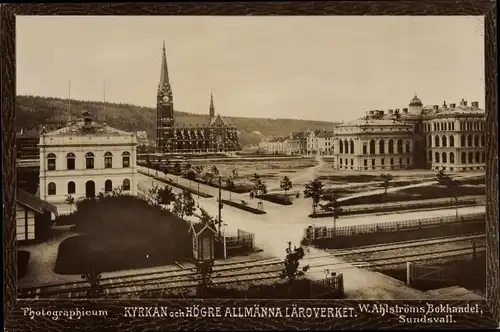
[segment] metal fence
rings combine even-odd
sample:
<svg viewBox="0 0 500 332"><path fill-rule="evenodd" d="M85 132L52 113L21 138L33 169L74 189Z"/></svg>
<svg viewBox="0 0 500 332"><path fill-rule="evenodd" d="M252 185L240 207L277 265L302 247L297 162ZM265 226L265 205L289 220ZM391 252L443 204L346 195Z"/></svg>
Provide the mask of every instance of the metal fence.
<svg viewBox="0 0 500 332"><path fill-rule="evenodd" d="M238 229L238 231L237 236L227 237L226 238L226 247L229 249L246 247L252 249L254 246L254 234L249 232L244 231L240 229Z"/></svg>
<svg viewBox="0 0 500 332"><path fill-rule="evenodd" d="M457 216L448 216L398 221L349 226L341 226L336 228L323 226L324 227L318 227L310 226L304 230L304 238L310 241L321 239L328 239L341 236L348 236L381 232L388 232L415 229L425 227L442 225L443 223L473 221L483 219L485 219L485 212L480 213L474 213L462 215L457 220Z"/></svg>

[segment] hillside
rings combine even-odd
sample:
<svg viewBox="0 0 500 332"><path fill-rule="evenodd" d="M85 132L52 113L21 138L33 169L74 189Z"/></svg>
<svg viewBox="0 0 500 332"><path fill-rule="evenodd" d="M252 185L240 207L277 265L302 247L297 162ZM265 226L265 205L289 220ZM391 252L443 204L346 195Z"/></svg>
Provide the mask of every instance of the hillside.
<svg viewBox="0 0 500 332"><path fill-rule="evenodd" d="M95 102L71 100L71 114L76 115L89 108L95 119L99 121L106 121L110 126L127 131L147 131L149 137L154 138L155 132L154 128L156 116L154 108L137 106L125 104ZM328 122L290 119L275 119L232 117L225 117L229 123L234 124L240 132L240 139L243 146L259 143L262 137L283 136L295 131L321 129L331 129L334 123ZM68 116L68 101L64 99L34 96L18 96L16 102L16 128L30 128L42 124L66 123ZM175 115L185 117L197 117L201 115L176 111Z"/></svg>

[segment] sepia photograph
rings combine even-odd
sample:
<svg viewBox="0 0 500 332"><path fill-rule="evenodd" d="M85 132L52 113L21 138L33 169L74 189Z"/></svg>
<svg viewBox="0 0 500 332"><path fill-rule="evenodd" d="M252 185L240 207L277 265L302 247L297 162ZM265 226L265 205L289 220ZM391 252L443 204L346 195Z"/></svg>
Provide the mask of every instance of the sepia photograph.
<svg viewBox="0 0 500 332"><path fill-rule="evenodd" d="M18 299L148 299L185 298L413 300L485 300L486 271L486 132L484 48L484 19L480 16L276 17L170 16L142 17L94 16L25 16L16 18L16 230Z"/></svg>

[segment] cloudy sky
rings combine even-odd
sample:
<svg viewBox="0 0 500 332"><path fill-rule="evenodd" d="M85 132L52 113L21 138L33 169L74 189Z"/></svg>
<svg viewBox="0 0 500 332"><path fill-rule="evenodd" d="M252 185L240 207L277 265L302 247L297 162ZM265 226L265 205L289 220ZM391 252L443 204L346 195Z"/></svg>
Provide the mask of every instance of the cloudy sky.
<svg viewBox="0 0 500 332"><path fill-rule="evenodd" d="M71 83L71 98L82 100L103 100L104 81L106 86L106 101L155 107L157 86L160 76L161 50L165 39L170 77L176 110L196 113L208 112L210 91L214 94L216 112L229 116L277 118L293 118L334 121L347 120L363 115L366 110L405 107L416 92L425 104L440 104L444 101L456 102L463 98L484 104L484 42L482 17L266 17L203 17L199 16L117 17L17 16L17 93L67 98L69 79Z"/></svg>

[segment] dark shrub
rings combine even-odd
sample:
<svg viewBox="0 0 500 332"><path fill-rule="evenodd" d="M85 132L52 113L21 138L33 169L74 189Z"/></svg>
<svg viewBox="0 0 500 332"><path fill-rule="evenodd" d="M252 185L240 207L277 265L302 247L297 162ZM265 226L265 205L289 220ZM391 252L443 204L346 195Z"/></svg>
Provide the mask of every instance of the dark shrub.
<svg viewBox="0 0 500 332"><path fill-rule="evenodd" d="M292 205L292 201L288 195L280 194L266 194L264 195L258 195L257 198L274 203L282 205Z"/></svg>
<svg viewBox="0 0 500 332"><path fill-rule="evenodd" d="M266 212L249 206L241 203L237 203L233 201L226 200L222 200L222 203L229 205L242 210L256 214L266 214Z"/></svg>

